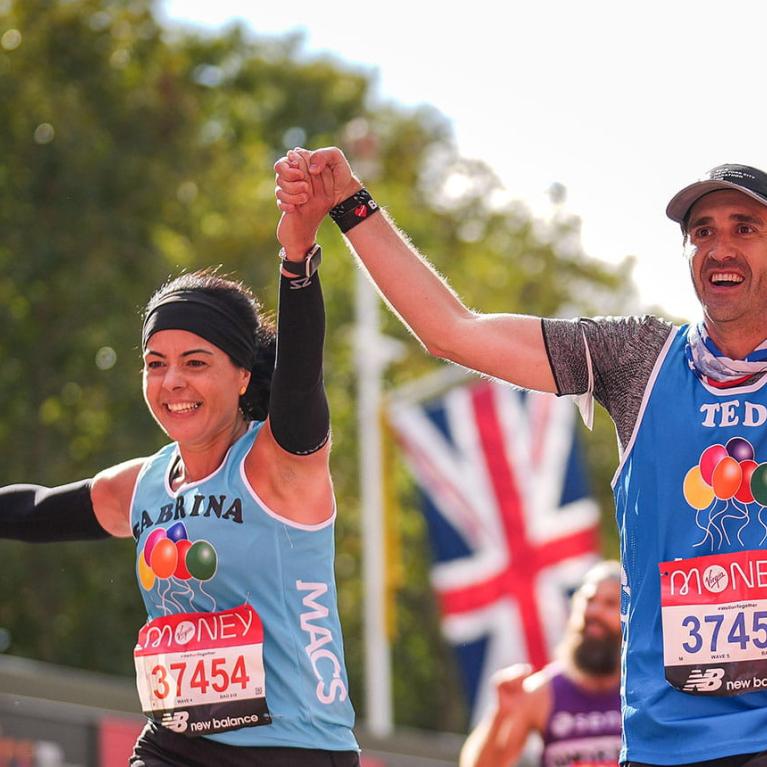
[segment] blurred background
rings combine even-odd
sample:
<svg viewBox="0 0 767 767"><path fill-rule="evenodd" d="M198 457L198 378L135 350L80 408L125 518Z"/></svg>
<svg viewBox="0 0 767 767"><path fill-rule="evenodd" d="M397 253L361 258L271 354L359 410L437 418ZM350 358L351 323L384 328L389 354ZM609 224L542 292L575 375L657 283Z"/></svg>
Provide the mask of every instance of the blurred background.
<svg viewBox="0 0 767 767"><path fill-rule="evenodd" d="M712 18L713 3L679 3L666 10L612 3L544 3L500 12L483 2L472 4L471 17L432 3L319 10L316 5L80 0L0 0L0 453L0 484L24 481L53 485L92 475L105 466L152 452L165 442L140 397L140 311L153 290L178 272L215 264L251 284L267 308L274 310L277 278L273 163L291 146L341 145L375 196L471 307L554 316L659 312L674 320L696 316L675 227L662 218L666 199L678 188L720 161L764 165L761 90L751 88L749 30L760 27L741 15L766 13L754 3L735 3L728 12L740 38L737 60L724 54L734 44ZM391 720L370 728L369 764L449 764L473 717L484 670L472 679L439 625L444 606L434 592L430 568L450 555L439 540L438 504L408 467L408 436L390 415L393 402L423 405L428 415L446 407L433 399L456 385L385 310L372 339L382 352L382 483L385 528L381 582L366 596L357 406L360 350L356 270L335 227L324 224L321 235L328 328L325 371L335 433L332 467L338 501L337 576L352 693L364 736L370 700L365 607L372 599L384 614ZM0 764L107 764L135 735L132 647L145 615L136 589L131 540L94 544L0 545ZM615 433L601 412L594 431L573 436L593 502L594 554L617 554L608 482L616 465ZM52 736L59 720L81 748ZM393 732L414 734L397 738L402 757L390 756ZM563 483L564 467L536 481ZM488 653L477 648L469 662L482 666ZM575 572L561 579L563 594Z"/></svg>

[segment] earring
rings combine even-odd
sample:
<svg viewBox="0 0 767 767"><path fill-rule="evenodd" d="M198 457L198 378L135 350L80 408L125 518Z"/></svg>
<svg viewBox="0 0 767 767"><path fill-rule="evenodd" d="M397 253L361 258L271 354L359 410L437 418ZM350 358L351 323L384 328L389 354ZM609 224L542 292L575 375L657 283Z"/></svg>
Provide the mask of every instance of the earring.
<svg viewBox="0 0 767 767"><path fill-rule="evenodd" d="M244 395L247 389L247 387L243 386L240 390L239 395L242 396Z"/></svg>

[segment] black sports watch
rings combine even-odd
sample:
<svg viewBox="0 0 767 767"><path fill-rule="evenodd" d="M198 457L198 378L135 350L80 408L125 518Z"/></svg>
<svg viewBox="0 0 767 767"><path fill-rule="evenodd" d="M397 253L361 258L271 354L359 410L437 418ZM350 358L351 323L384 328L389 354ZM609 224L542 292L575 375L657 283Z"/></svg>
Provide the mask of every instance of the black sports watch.
<svg viewBox="0 0 767 767"><path fill-rule="evenodd" d="M308 278L312 276L317 270L321 262L322 256L321 247L316 242L307 252L303 261L297 261L287 260L286 253L284 246L280 249L279 256L281 263L281 268L292 275Z"/></svg>

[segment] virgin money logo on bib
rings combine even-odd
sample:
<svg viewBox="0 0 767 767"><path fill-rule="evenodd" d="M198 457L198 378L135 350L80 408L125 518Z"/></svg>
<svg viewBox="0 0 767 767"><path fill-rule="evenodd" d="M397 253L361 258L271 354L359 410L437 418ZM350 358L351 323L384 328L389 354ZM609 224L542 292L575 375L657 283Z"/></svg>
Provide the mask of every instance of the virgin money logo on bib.
<svg viewBox="0 0 767 767"><path fill-rule="evenodd" d="M196 636L197 632L195 624L189 621L184 621L175 628L174 637L176 644L181 645L186 645Z"/></svg>
<svg viewBox="0 0 767 767"><path fill-rule="evenodd" d="M261 643L263 639L263 627L255 611L235 609L216 613L201 613L173 615L152 621L141 629L136 650L137 654L154 654L158 652L174 652L205 649L213 642L219 647L234 646L244 643Z"/></svg>
<svg viewBox="0 0 767 767"><path fill-rule="evenodd" d="M721 565L711 565L703 572L703 584L706 589L713 593L719 593L725 590L729 583L727 572Z"/></svg>
<svg viewBox="0 0 767 767"><path fill-rule="evenodd" d="M718 602L740 600L767 599L767 551L758 550L731 554L713 555L661 563L661 582L664 605L691 605L703 602Z"/></svg>

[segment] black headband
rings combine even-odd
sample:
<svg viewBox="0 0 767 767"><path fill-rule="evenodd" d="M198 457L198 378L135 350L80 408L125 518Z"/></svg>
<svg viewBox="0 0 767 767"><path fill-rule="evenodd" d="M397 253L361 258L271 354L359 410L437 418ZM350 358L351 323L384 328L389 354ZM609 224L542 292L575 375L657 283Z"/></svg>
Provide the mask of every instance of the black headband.
<svg viewBox="0 0 767 767"><path fill-rule="evenodd" d="M255 335L239 315L232 311L226 304L212 296L196 290L182 289L167 293L145 316L142 332L142 347L145 351L151 335L159 331L172 329L189 331L203 338L216 346L229 355L236 365L251 371L255 363L257 349Z"/></svg>

